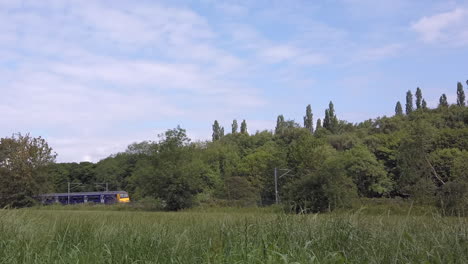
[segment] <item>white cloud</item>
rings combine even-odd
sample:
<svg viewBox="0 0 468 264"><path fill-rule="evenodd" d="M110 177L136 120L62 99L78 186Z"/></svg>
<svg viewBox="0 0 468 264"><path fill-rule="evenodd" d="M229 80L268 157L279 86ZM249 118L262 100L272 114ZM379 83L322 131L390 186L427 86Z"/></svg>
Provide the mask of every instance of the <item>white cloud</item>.
<svg viewBox="0 0 468 264"><path fill-rule="evenodd" d="M186 119L208 124L218 115L225 116L234 115L240 109L248 110L265 104L255 93L235 84L214 79L201 79L199 84L192 84L198 89L185 91L183 83L174 86L172 80L184 79L184 71L161 80L144 78L152 73L144 68L140 71L134 70L126 73L135 78L135 83L128 77L121 78L108 73L103 65L98 67L90 67L89 72L80 67L68 68L66 73L53 71L49 72L32 72L27 69L19 73L14 81L2 87L4 94L0 100L0 109L3 117L0 121L0 133L8 135L17 131L45 131L42 135L52 137L50 143L58 153L60 161L79 160L86 156L95 161L115 152L124 150L126 145L136 140L149 139L137 136L139 132L146 132L155 130L138 124L151 123L151 127L162 125L161 131L174 126ZM131 65L133 63L121 61L122 64ZM225 89L217 89L222 83ZM115 69L115 73L125 72ZM185 83L189 85L190 78ZM66 142L69 138L72 142ZM56 138L60 139L57 143Z"/></svg>
<svg viewBox="0 0 468 264"><path fill-rule="evenodd" d="M215 1L215 4L218 9L222 12L229 15L234 16L242 16L247 14L248 12L248 8L245 6L238 4L225 2L219 1Z"/></svg>
<svg viewBox="0 0 468 264"><path fill-rule="evenodd" d="M242 49L253 50L259 49L264 46L269 44L269 41L263 36L254 28L246 24L228 24L225 29L229 37L233 43L232 45Z"/></svg>
<svg viewBox="0 0 468 264"><path fill-rule="evenodd" d="M325 64L329 62L329 59L324 54L314 53L308 53L310 54L305 54L300 56L296 58L295 63L299 64L300 65L318 65Z"/></svg>
<svg viewBox="0 0 468 264"><path fill-rule="evenodd" d="M376 42L363 42L360 35L369 33L358 30L347 32L341 21L331 21L321 5L300 0L289 3L282 1L209 1L208 5L193 10L188 7L200 5L196 2L170 1L165 2L116 0L110 6L108 1L61 0L0 0L0 88L2 92L0 99L0 133L5 136L17 131L30 132L47 137L58 152L60 161L90 159L94 161L124 149L129 143L154 137L156 128L160 132L180 124L197 140L209 137L210 125L214 119L228 120L252 117L254 111L260 116L275 105L272 101L284 101L290 99L296 104L307 96L317 98L317 102L335 91L323 90L324 84L323 78L329 78L331 67L338 74L344 73L339 62L353 63L353 68L364 61L376 61L394 56L407 47L399 44L399 40L380 39ZM449 19L449 23L440 23L429 35L438 41L447 41L457 31L457 40L468 39L468 33L459 19ZM274 121L254 120L248 121L250 131L274 128ZM430 31L432 16L415 23L414 30ZM275 98L281 86L288 93L286 98ZM373 1L365 0L365 4L375 5ZM328 67L309 67L324 64ZM301 89L301 95L294 93Z"/></svg>
<svg viewBox="0 0 468 264"><path fill-rule="evenodd" d="M275 63L282 62L286 60L292 59L298 55L298 52L296 48L288 45L278 45L276 46L272 46L268 47L261 51L261 56L265 58L268 62Z"/></svg>
<svg viewBox="0 0 468 264"><path fill-rule="evenodd" d="M180 110L168 103L164 96L156 96L148 91L136 90L129 92L121 92L114 90L106 90L93 85L79 84L80 79L72 79L46 73L25 73L31 76L5 86L7 98L0 100L1 105L9 109L5 114L6 118L1 119L2 127L11 124L15 124L25 129L37 126L47 125L52 126L63 126L76 128L88 123L90 127L111 122L147 118L156 113L161 117L177 116L183 113Z"/></svg>
<svg viewBox="0 0 468 264"><path fill-rule="evenodd" d="M451 41L453 45L468 44L468 21L466 18L468 15L468 10L461 8L455 8L454 10L430 16L425 16L412 24L411 29L417 32L421 37L423 41L428 43L441 42L447 42Z"/></svg>
<svg viewBox="0 0 468 264"><path fill-rule="evenodd" d="M125 6L122 10L110 8L108 5L92 4L97 2L86 2L85 5L77 7L74 11L79 17L83 18L83 22L89 25L97 37L101 38L106 35L113 40L124 43L153 45L159 42L167 42L176 45L180 45L187 44L193 41L202 40L212 38L214 34L205 19L197 14L188 9L167 7L160 5L153 5L149 6L129 4Z"/></svg>
<svg viewBox="0 0 468 264"><path fill-rule="evenodd" d="M71 1L66 3L59 1L47 1L42 5L37 5L33 2L22 2L22 8L10 13L7 9L19 2L11 1L12 5L0 11L0 48L14 66L0 62L1 86L0 109L3 117L0 121L0 133L5 136L18 131L26 132L30 131L50 139L50 143L58 153L60 161L98 160L112 153L124 150L126 145L134 141L147 139L150 135L156 136L154 126L161 131L191 121L209 124L215 116L237 113L261 106L266 103L254 89L236 78L245 74L244 61L215 44L216 34L204 18L191 10L154 4L150 6L132 3L122 7L120 1L113 6L104 6L103 2Z"/></svg>
<svg viewBox="0 0 468 264"><path fill-rule="evenodd" d="M244 49L252 51L254 56L256 57L255 63L258 65L264 64L265 65L288 62L295 66L318 65L329 63L329 59L325 54L300 47L299 43L280 43L270 40L253 28L244 24L231 24L227 29L230 33L230 37L232 37L235 46Z"/></svg>
<svg viewBox="0 0 468 264"><path fill-rule="evenodd" d="M113 132L108 133L104 136L100 136L90 135L84 139L82 136L76 137L50 137L46 138L49 144L58 155L56 159L60 162L75 161L85 161L96 162L107 157L111 154L115 154L126 150L127 146L135 142L140 142L146 140L157 140L157 134L164 132L161 130L155 129L150 131L127 133L118 132L111 133Z"/></svg>
<svg viewBox="0 0 468 264"><path fill-rule="evenodd" d="M352 15L360 18L367 17L378 17L382 18L384 16L394 16L399 12L408 8L413 1L403 0L382 1L368 0L342 0L343 3Z"/></svg>
<svg viewBox="0 0 468 264"><path fill-rule="evenodd" d="M71 78L77 78L81 81L102 81L133 89L136 86L150 86L154 89L159 90L166 90L175 89L196 91L200 93L208 93L219 92L223 88L215 86L216 80L209 75L203 72L197 65L177 63L163 63L146 61L118 60L111 60L87 65L81 64L76 65L58 64L51 66L51 70L56 73Z"/></svg>
<svg viewBox="0 0 468 264"><path fill-rule="evenodd" d="M403 45L395 43L396 44L389 44L378 47L370 48L361 51L357 53L356 58L356 60L363 61L373 61L387 58L392 57L396 55L403 49Z"/></svg>
<svg viewBox="0 0 468 264"><path fill-rule="evenodd" d="M296 47L292 45L271 45L266 47L265 47L259 51L260 57L264 59L268 63L275 63L290 62L293 64L301 66L310 65L316 65L325 64L329 62L328 58L324 54L318 53L309 52L305 50Z"/></svg>

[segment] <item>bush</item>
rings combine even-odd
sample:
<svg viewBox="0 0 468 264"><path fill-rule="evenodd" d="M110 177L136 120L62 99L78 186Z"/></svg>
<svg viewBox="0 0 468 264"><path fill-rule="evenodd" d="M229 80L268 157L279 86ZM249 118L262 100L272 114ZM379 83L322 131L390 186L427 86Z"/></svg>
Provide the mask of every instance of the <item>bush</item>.
<svg viewBox="0 0 468 264"><path fill-rule="evenodd" d="M410 186L406 186L405 190L410 194L410 198L418 204L423 205L423 204L428 205L434 205L435 196L436 192L436 187L434 183L431 179L425 178L421 178L414 184Z"/></svg>
<svg viewBox="0 0 468 264"><path fill-rule="evenodd" d="M234 176L235 177L230 177L225 180L226 188L226 192L228 200L234 203L239 206L256 206L258 201L261 200L257 189L253 187L251 183L244 177Z"/></svg>
<svg viewBox="0 0 468 264"><path fill-rule="evenodd" d="M443 215L453 215L464 216L468 215L468 184L465 182L447 182L441 189L438 193L437 205L441 210Z"/></svg>
<svg viewBox="0 0 468 264"><path fill-rule="evenodd" d="M357 197L357 189L351 178L347 175L343 164L336 158L332 158L327 160L323 166L319 170L308 174L293 183L287 187L287 200L292 211L298 212L318 212L331 211L338 208L351 208L353 199Z"/></svg>

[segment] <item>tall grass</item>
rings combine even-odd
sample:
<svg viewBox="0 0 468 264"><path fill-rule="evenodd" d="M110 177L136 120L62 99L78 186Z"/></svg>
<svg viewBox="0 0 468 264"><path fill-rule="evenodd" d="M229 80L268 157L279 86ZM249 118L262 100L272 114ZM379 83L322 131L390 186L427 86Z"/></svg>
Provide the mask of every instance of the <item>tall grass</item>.
<svg viewBox="0 0 468 264"><path fill-rule="evenodd" d="M254 210L207 211L192 211L172 213L162 212L99 211L64 210L0 210L0 263L468 263L468 225L465 218L446 218L435 215L417 216L365 215L361 212L317 215L290 215L262 212L258 213Z"/></svg>

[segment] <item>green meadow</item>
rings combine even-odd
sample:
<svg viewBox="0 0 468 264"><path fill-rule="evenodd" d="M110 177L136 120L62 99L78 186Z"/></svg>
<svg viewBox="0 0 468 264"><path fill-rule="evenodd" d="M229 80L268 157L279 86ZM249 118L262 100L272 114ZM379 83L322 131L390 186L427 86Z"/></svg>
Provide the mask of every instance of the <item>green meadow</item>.
<svg viewBox="0 0 468 264"><path fill-rule="evenodd" d="M435 213L420 213L394 214L389 211L368 213L364 210L318 214L298 215L286 214L267 209L241 209L231 208L169 212L117 211L102 207L62 207L60 211L53 207L36 209L0 210L0 263L228 263L468 263L468 224L466 218L442 217Z"/></svg>

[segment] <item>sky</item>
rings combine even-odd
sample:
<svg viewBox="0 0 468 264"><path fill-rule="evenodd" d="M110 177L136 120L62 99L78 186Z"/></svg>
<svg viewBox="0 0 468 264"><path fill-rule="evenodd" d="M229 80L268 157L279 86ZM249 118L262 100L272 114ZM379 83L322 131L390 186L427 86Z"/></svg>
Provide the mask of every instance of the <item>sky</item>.
<svg viewBox="0 0 468 264"><path fill-rule="evenodd" d="M97 161L124 150L130 143L158 139L158 134L181 125L193 140L207 140L211 138L213 120L217 120L229 132L233 119L246 120L249 132L274 129L278 114L302 124L306 106L311 103L314 119L322 118L329 102L333 101L338 118L354 123L385 115L393 115L396 101L404 103L406 91L420 87L429 107L435 107L441 94L446 93L451 104L456 101L456 83L468 80L468 1L406 0L381 1L369 0L267 0L172 0L168 1L94 0L0 0L0 137L8 137L17 132L44 137L58 155L57 162Z"/></svg>

